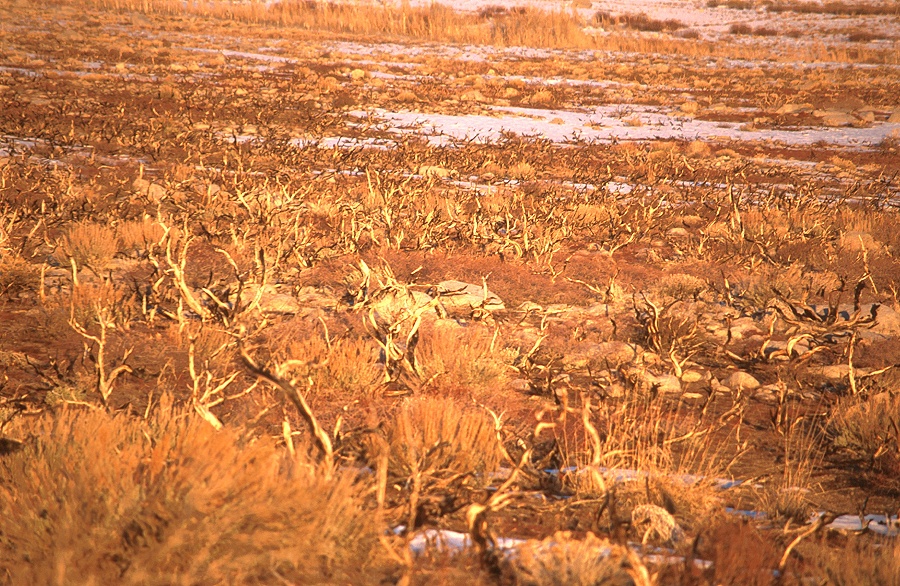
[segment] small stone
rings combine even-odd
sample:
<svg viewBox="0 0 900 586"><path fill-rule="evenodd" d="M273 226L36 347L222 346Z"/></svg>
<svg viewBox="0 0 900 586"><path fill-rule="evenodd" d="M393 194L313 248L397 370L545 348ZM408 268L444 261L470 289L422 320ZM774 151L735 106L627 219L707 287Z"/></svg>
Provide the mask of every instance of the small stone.
<svg viewBox="0 0 900 586"><path fill-rule="evenodd" d="M750 374L743 371L735 371L723 381L724 385L733 391L744 390L754 390L760 387L760 382Z"/></svg>
<svg viewBox="0 0 900 586"><path fill-rule="evenodd" d="M353 69L350 73L350 78L354 81L359 81L364 79L367 75L365 71L361 69L357 68L358 69Z"/></svg>

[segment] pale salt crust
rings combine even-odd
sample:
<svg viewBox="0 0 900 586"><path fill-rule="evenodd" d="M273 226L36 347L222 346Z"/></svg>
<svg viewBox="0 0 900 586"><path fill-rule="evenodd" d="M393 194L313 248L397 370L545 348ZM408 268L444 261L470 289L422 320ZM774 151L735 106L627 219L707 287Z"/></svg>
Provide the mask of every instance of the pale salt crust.
<svg viewBox="0 0 900 586"><path fill-rule="evenodd" d="M457 141L484 143L498 141L506 133L549 140L556 143L668 140L765 141L792 146L808 146L818 144L830 144L845 147L872 147L891 137L900 136L900 123L875 124L867 128L814 128L747 130L739 123L706 121L676 115L662 107L620 104L580 111L488 106L496 115L460 115L414 112L394 112L381 109L352 111L351 115L380 130L428 137L430 144L447 145Z"/></svg>

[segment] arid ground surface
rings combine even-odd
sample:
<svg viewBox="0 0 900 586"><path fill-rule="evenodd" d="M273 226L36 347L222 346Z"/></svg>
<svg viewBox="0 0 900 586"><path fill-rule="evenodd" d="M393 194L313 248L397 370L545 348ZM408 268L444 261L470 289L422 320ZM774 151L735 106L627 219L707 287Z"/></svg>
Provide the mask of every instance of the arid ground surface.
<svg viewBox="0 0 900 586"><path fill-rule="evenodd" d="M0 0L0 582L7 584L349 584L900 584L900 184L900 13L895 2L757 2L753 0L499 4L174 3L161 0L44 3Z"/></svg>

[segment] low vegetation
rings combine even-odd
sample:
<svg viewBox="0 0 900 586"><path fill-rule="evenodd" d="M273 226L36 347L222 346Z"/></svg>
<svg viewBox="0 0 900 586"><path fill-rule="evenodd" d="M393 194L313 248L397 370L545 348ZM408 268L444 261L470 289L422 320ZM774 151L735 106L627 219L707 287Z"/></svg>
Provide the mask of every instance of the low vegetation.
<svg viewBox="0 0 900 586"><path fill-rule="evenodd" d="M900 252L897 139L851 147L719 138L565 143L505 133L496 140L462 139L384 125L378 113L552 116L611 105L638 130L650 107L667 108L680 118L789 132L825 129L825 116L845 115L847 129L885 128L900 107L894 70L854 65L897 61L891 50L821 46L808 51L843 64L806 68L750 60L740 76L708 56L766 58L779 38L752 27L739 46L689 38L680 22L602 13L589 25L576 13L495 7L464 14L442 5L394 7L319 3L178 3L102 1L48 6L26 1L0 6L0 440L0 584L389 583L648 584L896 583L900 462ZM508 45L556 48L535 55ZM401 43L409 62L397 63L393 43ZM600 60L580 50L611 51Z"/></svg>

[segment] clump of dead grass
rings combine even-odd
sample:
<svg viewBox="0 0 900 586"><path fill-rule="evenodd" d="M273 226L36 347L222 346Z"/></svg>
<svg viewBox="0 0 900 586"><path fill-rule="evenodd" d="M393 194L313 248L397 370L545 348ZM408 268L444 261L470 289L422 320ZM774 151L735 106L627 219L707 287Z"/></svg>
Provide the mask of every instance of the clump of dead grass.
<svg viewBox="0 0 900 586"><path fill-rule="evenodd" d="M12 426L6 433L20 436L26 447L0 459L0 514L4 519L0 550L0 562L11 584L90 583L144 584L153 583L262 583L377 582L386 568L376 527L363 507L359 489L348 474L328 481L305 462L289 458L270 438L251 439L234 429L215 430L201 419L174 409L169 402L146 422L126 415L112 416L101 411L65 410Z"/></svg>

